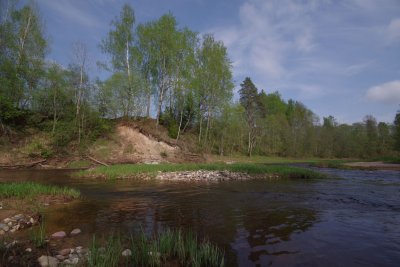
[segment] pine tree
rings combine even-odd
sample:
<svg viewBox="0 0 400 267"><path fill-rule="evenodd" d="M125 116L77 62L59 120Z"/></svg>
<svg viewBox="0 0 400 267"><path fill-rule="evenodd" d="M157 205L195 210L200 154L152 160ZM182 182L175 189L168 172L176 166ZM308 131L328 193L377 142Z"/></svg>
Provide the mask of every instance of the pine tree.
<svg viewBox="0 0 400 267"><path fill-rule="evenodd" d="M394 135L395 145L394 149L398 151L400 151L400 109L395 116L394 125Z"/></svg>
<svg viewBox="0 0 400 267"><path fill-rule="evenodd" d="M240 104L245 108L245 112L246 120L248 128L248 155L251 156L254 147L256 142L257 118L259 115L259 97L257 89L249 77L246 77L241 86L239 91L240 97Z"/></svg>

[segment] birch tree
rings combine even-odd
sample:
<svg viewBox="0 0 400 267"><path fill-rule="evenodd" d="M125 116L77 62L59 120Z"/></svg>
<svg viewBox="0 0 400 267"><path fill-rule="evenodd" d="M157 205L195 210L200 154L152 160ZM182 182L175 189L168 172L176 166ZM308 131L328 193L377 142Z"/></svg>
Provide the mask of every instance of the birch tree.
<svg viewBox="0 0 400 267"><path fill-rule="evenodd" d="M197 49L196 56L196 63L197 67L195 71L196 80L195 82L196 102L198 109L197 113L198 117L199 131L199 135L198 139L199 143L206 143L208 140L210 130L212 127L213 119L221 110L225 103L230 101L232 96L233 84L232 79L231 64L227 54L227 50L223 43L215 40L213 35L207 34L203 36L203 40L201 46ZM204 123L206 128L203 131Z"/></svg>
<svg viewBox="0 0 400 267"><path fill-rule="evenodd" d="M134 57L134 28L133 28L135 21L134 11L132 7L126 4L123 7L119 17L110 23L112 28L109 32L107 37L102 42L100 46L103 52L111 56L111 68L114 74L116 73L123 74L126 80L126 86L118 87L114 89L121 91L119 94L124 96L127 104L122 112L123 117L127 117L133 114L136 103L134 101L140 97L138 90L140 87L140 77L138 74L138 70L135 63L137 62Z"/></svg>
<svg viewBox="0 0 400 267"><path fill-rule="evenodd" d="M165 99L166 95L173 85L174 81L174 71L176 66L178 37L177 23L175 17L171 14L165 14L157 20L144 24L138 26L139 46L145 55L147 62L150 83L153 84L156 89L157 100L156 109L156 124L159 125L160 117Z"/></svg>

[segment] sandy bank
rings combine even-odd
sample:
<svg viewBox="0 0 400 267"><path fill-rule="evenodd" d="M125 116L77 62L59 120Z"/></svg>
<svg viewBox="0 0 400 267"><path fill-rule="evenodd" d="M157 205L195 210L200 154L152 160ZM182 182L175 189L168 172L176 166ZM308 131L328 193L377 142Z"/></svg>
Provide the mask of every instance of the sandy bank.
<svg viewBox="0 0 400 267"><path fill-rule="evenodd" d="M389 170L396 170L400 171L400 164L396 164L379 162L354 162L350 163L346 163L343 165L355 168L370 169Z"/></svg>

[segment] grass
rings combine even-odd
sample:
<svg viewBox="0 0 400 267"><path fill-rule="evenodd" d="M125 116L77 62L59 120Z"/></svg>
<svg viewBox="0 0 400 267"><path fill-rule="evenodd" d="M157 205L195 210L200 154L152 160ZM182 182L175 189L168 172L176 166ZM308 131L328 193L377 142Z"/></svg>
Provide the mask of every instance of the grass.
<svg viewBox="0 0 400 267"><path fill-rule="evenodd" d="M249 163L255 163L274 164L278 164L287 163L285 164L294 163L312 163L321 161L321 158L301 158L281 157L265 156L255 155L251 157L246 156L246 155L239 154L237 155L222 156L218 155L209 155L209 157L210 161L215 162L226 162Z"/></svg>
<svg viewBox="0 0 400 267"><path fill-rule="evenodd" d="M155 175L159 172L193 171L200 170L220 171L225 170L233 172L240 172L250 174L274 174L284 178L321 178L323 175L314 171L302 168L279 165L270 165L246 163L225 164L219 163L214 163L210 164L159 164L155 165L149 164L127 164L108 166L102 166L94 169L82 171L78 174L79 176L102 177L107 179L126 178L133 178L141 174Z"/></svg>
<svg viewBox="0 0 400 267"><path fill-rule="evenodd" d="M32 231L30 234L30 239L34 245L38 248L41 248L45 246L46 242L46 237L45 239L46 231L45 226L43 218L42 217L42 221L39 222L39 224L38 228L34 229L32 229Z"/></svg>
<svg viewBox="0 0 400 267"><path fill-rule="evenodd" d="M349 167L343 164L351 161L341 160L328 160L326 161L322 161L311 163L311 165L316 167L323 168L327 168L344 169L348 169Z"/></svg>
<svg viewBox="0 0 400 267"><path fill-rule="evenodd" d="M74 198L78 198L80 196L80 192L78 190L66 187L61 187L30 182L22 182L20 183L0 183L0 198L11 198L26 199L43 195L66 196Z"/></svg>
<svg viewBox="0 0 400 267"><path fill-rule="evenodd" d="M105 246L101 247L94 237L90 250L87 266L136 266L191 266L195 267L206 266L224 266L224 252L216 246L207 240L199 241L196 235L191 232L185 234L179 230L174 231L169 229L150 238L145 235L143 231L138 235L130 239L128 246L132 253L131 256L124 257L121 254L125 247L124 246L120 236L110 236Z"/></svg>
<svg viewBox="0 0 400 267"><path fill-rule="evenodd" d="M381 161L385 163L387 163L400 164L400 156L385 156L383 157L374 158L373 160L370 161Z"/></svg>
<svg viewBox="0 0 400 267"><path fill-rule="evenodd" d="M117 266L121 258L121 253L123 249L121 240L119 236L110 236L107 243L105 247L101 247L94 236L93 239L88 259L88 266L93 267L100 267Z"/></svg>

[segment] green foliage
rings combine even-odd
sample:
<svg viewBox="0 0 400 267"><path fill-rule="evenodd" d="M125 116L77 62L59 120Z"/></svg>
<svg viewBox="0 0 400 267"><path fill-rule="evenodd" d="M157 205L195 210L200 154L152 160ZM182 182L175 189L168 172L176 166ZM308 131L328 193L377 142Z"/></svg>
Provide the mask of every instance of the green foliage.
<svg viewBox="0 0 400 267"><path fill-rule="evenodd" d="M178 131L178 127L179 127L176 121L171 112L167 111L161 115L160 122L163 125L167 128L168 132L168 136L175 139L176 137L177 139Z"/></svg>
<svg viewBox="0 0 400 267"><path fill-rule="evenodd" d="M60 121L57 123L57 127L55 130L53 134L53 142L55 147L60 148L66 147L76 136L75 134L74 123L73 121Z"/></svg>
<svg viewBox="0 0 400 267"><path fill-rule="evenodd" d="M80 192L74 189L66 187L62 187L47 185L40 184L31 182L23 182L19 183L0 183L0 198L9 198L13 197L22 199L31 198L42 195L59 195L66 196L74 198L78 198L80 196Z"/></svg>

